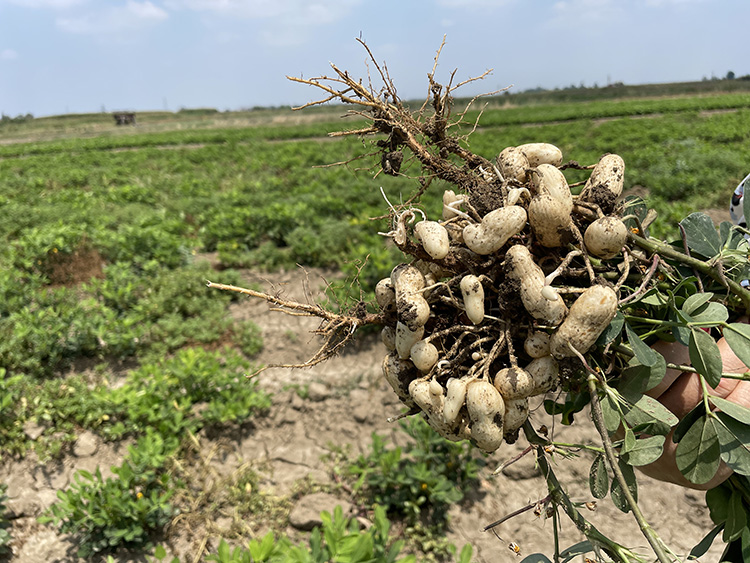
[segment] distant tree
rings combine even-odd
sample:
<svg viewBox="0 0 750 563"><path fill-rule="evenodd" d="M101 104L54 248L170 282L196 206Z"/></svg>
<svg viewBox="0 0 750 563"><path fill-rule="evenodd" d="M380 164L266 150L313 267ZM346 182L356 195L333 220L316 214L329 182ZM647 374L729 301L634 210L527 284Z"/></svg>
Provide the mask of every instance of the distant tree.
<svg viewBox="0 0 750 563"><path fill-rule="evenodd" d="M734 80L735 78L735 73L731 70L727 72L726 79L729 80Z"/></svg>

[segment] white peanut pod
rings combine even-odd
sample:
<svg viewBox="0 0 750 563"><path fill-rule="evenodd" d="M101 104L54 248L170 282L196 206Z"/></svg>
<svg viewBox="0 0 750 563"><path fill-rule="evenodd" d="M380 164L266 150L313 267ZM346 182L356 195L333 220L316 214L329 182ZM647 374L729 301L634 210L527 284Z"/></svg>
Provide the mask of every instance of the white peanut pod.
<svg viewBox="0 0 750 563"><path fill-rule="evenodd" d="M626 241L628 232L624 222L619 218L612 216L606 216L598 219L591 223L587 228L584 234L584 243L588 252L602 259L609 259L618 255Z"/></svg>
<svg viewBox="0 0 750 563"><path fill-rule="evenodd" d="M528 219L535 236L541 245L550 248L562 247L568 242L570 235L572 204L572 199L570 202L558 199L548 193L540 193L532 198L528 208Z"/></svg>
<svg viewBox="0 0 750 563"><path fill-rule="evenodd" d="M618 155L612 153L602 156L594 168L579 196L581 200L597 204L606 213L610 213L623 190L625 165L624 160Z"/></svg>
<svg viewBox="0 0 750 563"><path fill-rule="evenodd" d="M382 370L384 377L398 397L403 403L410 407L415 405L409 394L409 384L418 377L419 373L411 361L400 359L396 353L393 352L385 356L382 366Z"/></svg>
<svg viewBox="0 0 750 563"><path fill-rule="evenodd" d="M530 173L530 184L535 194L548 194L557 200L572 206L572 196L566 179L564 175L557 167L550 164L540 164Z"/></svg>
<svg viewBox="0 0 750 563"><path fill-rule="evenodd" d="M557 358L563 358L576 356L570 345L580 354L585 354L594 344L603 331L607 328L617 311L618 298L616 293L612 288L602 285L595 285L586 289L576 300L571 307L568 316L551 337L550 342L551 354Z"/></svg>
<svg viewBox="0 0 750 563"><path fill-rule="evenodd" d="M567 307L562 299L552 301L547 299L542 295L542 291L545 286L545 277L543 271L534 261L528 249L523 245L514 245L506 253L506 265L508 269L508 277L520 283L520 294L523 305L529 314L536 319L551 325L556 326L561 323L567 314Z"/></svg>
<svg viewBox="0 0 750 563"><path fill-rule="evenodd" d="M548 143L528 143L517 146L517 148L522 151L527 158L530 167L537 167L541 164L549 164L556 167L561 165L563 158L562 151L555 145Z"/></svg>
<svg viewBox="0 0 750 563"><path fill-rule="evenodd" d="M531 375L526 371L519 367L510 367L499 370L494 379L494 386L502 396L504 400L519 399L531 396L535 387L535 383Z"/></svg>
<svg viewBox="0 0 750 563"><path fill-rule="evenodd" d="M434 259L441 260L446 257L450 249L450 242L448 232L445 227L435 221L420 221L414 228L416 236L421 243L425 251Z"/></svg>
<svg viewBox="0 0 750 563"><path fill-rule="evenodd" d="M419 371L426 373L430 371L437 362L439 357L438 350L433 344L426 340L420 340L411 346L410 353L410 358Z"/></svg>
<svg viewBox="0 0 750 563"><path fill-rule="evenodd" d="M534 383L534 387L530 396L540 395L554 388L557 384L559 377L559 366L556 360L550 355L546 355L535 359L526 366L525 370L531 377Z"/></svg>
<svg viewBox="0 0 750 563"><path fill-rule="evenodd" d="M469 417L474 422L479 422L494 421L496 425L502 427L502 422L504 415L505 408L502 396L492 384L485 380L473 380L467 384L465 403Z"/></svg>
<svg viewBox="0 0 750 563"><path fill-rule="evenodd" d="M550 354L550 350L549 344L550 336L548 333L540 331L535 331L533 332L529 332L524 342L524 351L532 358L539 358Z"/></svg>
<svg viewBox="0 0 750 563"><path fill-rule="evenodd" d="M466 313L469 319L474 325L478 325L483 321L485 312L484 305L484 289L481 282L477 276L469 274L463 277L460 283L460 289L462 293L463 300Z"/></svg>
<svg viewBox="0 0 750 563"><path fill-rule="evenodd" d="M450 425L454 424L461 408L464 404L466 393L466 382L460 379L450 378L446 384L446 395L443 407L443 415L446 422Z"/></svg>
<svg viewBox="0 0 750 563"><path fill-rule="evenodd" d="M498 449L502 445L504 438L504 426L490 419L471 423L471 441L484 452L491 453Z"/></svg>
<svg viewBox="0 0 750 563"><path fill-rule="evenodd" d="M496 164L498 169L505 179L512 179L522 184L526 182L526 171L530 168L529 161L527 157L522 150L517 147L507 147L500 152L496 159Z"/></svg>
<svg viewBox="0 0 750 563"><path fill-rule="evenodd" d="M424 327L419 327L413 331L406 325L400 321L396 323L395 336L395 346L398 356L402 359L408 359L411 353L411 349L414 344L422 339L424 335Z"/></svg>
<svg viewBox="0 0 750 563"><path fill-rule="evenodd" d="M509 434L519 429L525 422L528 418L529 414L529 404L527 398L515 399L505 400L504 434Z"/></svg>
<svg viewBox="0 0 750 563"><path fill-rule="evenodd" d="M377 283L375 289L375 294L376 300L382 312L387 314L396 312L396 300L395 289L390 278L384 278Z"/></svg>
<svg viewBox="0 0 750 563"><path fill-rule="evenodd" d="M442 202L443 200L443 205L442 216L443 220L448 220L458 216L454 208L450 205L455 203L462 199L459 195L458 197L453 190L446 190L443 195Z"/></svg>
<svg viewBox="0 0 750 563"><path fill-rule="evenodd" d="M395 328L390 326L385 326L381 331L381 340L387 350L392 351L396 350L396 333Z"/></svg>
<svg viewBox="0 0 750 563"><path fill-rule="evenodd" d="M429 318L430 310L429 304L421 293L425 286L425 276L412 264L400 264L394 268L391 274L391 280L395 289L397 313L398 320L406 325L410 330L415 331L426 323Z"/></svg>
<svg viewBox="0 0 750 563"><path fill-rule="evenodd" d="M463 237L465 245L476 254L487 255L497 251L513 236L521 232L526 224L527 214L523 207L513 205L496 209L485 215L480 224L468 224L463 231Z"/></svg>
<svg viewBox="0 0 750 563"><path fill-rule="evenodd" d="M429 417L439 419L442 415L444 396L432 393L431 388L431 382L423 379L414 379L409 385L408 389L409 395L416 405Z"/></svg>

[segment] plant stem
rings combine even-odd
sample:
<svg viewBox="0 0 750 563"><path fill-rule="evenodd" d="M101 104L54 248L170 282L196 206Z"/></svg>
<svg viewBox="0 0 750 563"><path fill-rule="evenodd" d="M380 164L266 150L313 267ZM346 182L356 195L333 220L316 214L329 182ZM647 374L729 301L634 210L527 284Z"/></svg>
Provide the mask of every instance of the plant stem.
<svg viewBox="0 0 750 563"><path fill-rule="evenodd" d="M556 506L560 506L576 527L595 546L601 549L616 561L623 563L642 560L628 549L605 536L578 511L561 485L548 462L542 446L535 445L537 461L541 472L546 480L551 499Z"/></svg>
<svg viewBox="0 0 750 563"><path fill-rule="evenodd" d="M640 529L651 546L660 563L671 563L671 559L667 554L662 541L644 517L630 491L618 463L617 458L605 424L598 395L597 380L594 375L590 375L587 380L591 398L592 419L601 437L608 463L621 487L624 496L631 509Z"/></svg>
<svg viewBox="0 0 750 563"><path fill-rule="evenodd" d="M746 313L750 313L750 292L744 288L738 283L723 276L719 269L704 261L695 258L677 250L672 246L665 242L650 238L647 239L629 231L628 237L633 243L642 248L649 251L671 259L677 260L699 272L710 277L718 283L726 287L742 300Z"/></svg>

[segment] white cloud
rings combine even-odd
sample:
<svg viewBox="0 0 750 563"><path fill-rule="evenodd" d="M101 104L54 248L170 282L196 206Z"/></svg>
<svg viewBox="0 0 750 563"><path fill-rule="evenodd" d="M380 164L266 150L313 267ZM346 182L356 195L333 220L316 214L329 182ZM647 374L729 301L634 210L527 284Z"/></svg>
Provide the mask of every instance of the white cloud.
<svg viewBox="0 0 750 563"><path fill-rule="evenodd" d="M29 8L43 8L66 9L83 4L88 0L5 0L9 3Z"/></svg>
<svg viewBox="0 0 750 563"><path fill-rule="evenodd" d="M183 9L202 12L209 12L221 15L251 19L278 18L295 22L304 22L310 25L317 25L335 22L350 12L351 8L361 3L363 0L320 0L313 2L301 0L165 0L165 6L171 9Z"/></svg>
<svg viewBox="0 0 750 563"><path fill-rule="evenodd" d="M75 17L58 18L56 24L62 30L70 33L94 35L108 34L137 29L163 21L169 17L167 12L150 1L127 0L124 6L111 7L105 10L97 11Z"/></svg>
<svg viewBox="0 0 750 563"><path fill-rule="evenodd" d="M510 3L513 0L437 0L437 4L442 7L449 8L472 9L493 9L498 8Z"/></svg>
<svg viewBox="0 0 750 563"><path fill-rule="evenodd" d="M14 60L18 58L18 54L15 50L8 48L1 50L0 53L0 60Z"/></svg>

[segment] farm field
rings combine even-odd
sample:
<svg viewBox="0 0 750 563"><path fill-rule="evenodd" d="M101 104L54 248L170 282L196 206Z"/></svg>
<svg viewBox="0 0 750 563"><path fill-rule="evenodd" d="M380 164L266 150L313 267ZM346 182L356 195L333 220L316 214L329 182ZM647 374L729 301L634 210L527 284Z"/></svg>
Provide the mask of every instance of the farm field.
<svg viewBox="0 0 750 563"><path fill-rule="evenodd" d="M320 511L344 502L369 532L350 531L338 518L324 526L344 544L347 533L375 554L396 538L406 540L401 555L417 552L417 560L514 561L506 542L515 541L528 553L552 549L551 530L532 516L505 524L502 542L481 528L546 491L531 463L515 465L508 475L490 478L494 466L518 452L512 449L483 457L463 445L447 446L416 423L388 424L400 407L380 377L381 346L374 334L365 335L339 358L307 370L270 369L250 381L243 376L268 363L302 363L316 350L311 319L280 316L241 297L205 288L206 280L252 287L341 308L372 301L371 290L401 259L377 233L389 230L383 193L394 203L413 190L416 179L375 174L366 140L328 137L328 132L361 126L361 122L340 120L344 108L330 107L298 113L280 109L220 113L209 111L140 114L138 127L115 127L109 114L60 117L0 124L0 387L0 481L5 487L0 544L8 561L148 560L235 561L228 545L241 550L253 539L258 560L262 539L307 553L311 523L299 519L306 502ZM528 104L466 113L470 149L490 159L506 146L542 140L559 146L567 159L590 165L606 152L617 152L626 161L626 193L642 196L660 213L652 232L675 240L677 221L692 211L705 210L717 221L728 220L728 201L733 188L750 170L750 93L735 92L707 95ZM702 495L652 482L642 490L647 515L673 548L688 551L710 527ZM603 501L595 521L620 532L635 546L641 541L633 522ZM559 461L569 488L585 487L590 459ZM440 212L442 189L436 184L421 198L428 215ZM593 438L574 426L560 432L579 441ZM586 176L572 168L564 173L573 184ZM669 510L689 508L676 522ZM386 512L373 512L376 501Z"/></svg>

